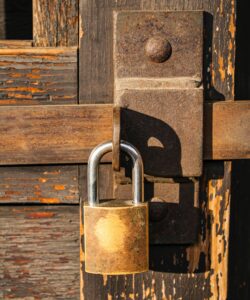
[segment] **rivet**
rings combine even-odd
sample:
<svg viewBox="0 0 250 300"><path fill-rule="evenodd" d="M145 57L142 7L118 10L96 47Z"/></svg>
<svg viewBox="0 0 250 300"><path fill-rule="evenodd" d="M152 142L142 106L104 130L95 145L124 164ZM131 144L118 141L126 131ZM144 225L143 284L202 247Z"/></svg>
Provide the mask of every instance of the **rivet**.
<svg viewBox="0 0 250 300"><path fill-rule="evenodd" d="M158 63L160 63L164 62L170 57L172 52L172 48L170 43L165 36L161 35L156 35L154 36L149 38L146 43L145 48L145 52L147 57L149 57L151 61Z"/></svg>

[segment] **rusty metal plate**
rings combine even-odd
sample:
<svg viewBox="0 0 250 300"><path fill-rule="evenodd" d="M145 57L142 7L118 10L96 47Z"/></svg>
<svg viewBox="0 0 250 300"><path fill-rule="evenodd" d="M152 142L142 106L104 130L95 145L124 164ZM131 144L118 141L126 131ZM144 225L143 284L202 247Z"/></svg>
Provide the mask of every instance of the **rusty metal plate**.
<svg viewBox="0 0 250 300"><path fill-rule="evenodd" d="M202 172L202 164L203 124L203 89L191 89L181 90L167 89L165 90L128 90L123 92L116 100L123 109L121 111L121 138L135 145L139 150L143 158L145 173L152 176L169 177L181 176L185 177L194 176L200 176Z"/></svg>
<svg viewBox="0 0 250 300"><path fill-rule="evenodd" d="M121 11L119 12L114 12L114 45L116 69L115 74L115 78L147 78L152 77L156 78L187 77L193 77L195 83L199 86L202 76L203 38L203 11L172 12L136 11ZM165 53L164 51L164 38L169 42L165 46ZM157 60L161 54L161 48L163 51L163 58ZM163 61L161 64L154 61ZM164 52L166 60L164 62Z"/></svg>
<svg viewBox="0 0 250 300"><path fill-rule="evenodd" d="M123 108L121 120L121 137L137 146L143 157L146 174L161 177L200 176L202 172L203 117L203 95L202 72L203 38L203 12L183 12L123 11L114 13L114 92L115 104Z"/></svg>

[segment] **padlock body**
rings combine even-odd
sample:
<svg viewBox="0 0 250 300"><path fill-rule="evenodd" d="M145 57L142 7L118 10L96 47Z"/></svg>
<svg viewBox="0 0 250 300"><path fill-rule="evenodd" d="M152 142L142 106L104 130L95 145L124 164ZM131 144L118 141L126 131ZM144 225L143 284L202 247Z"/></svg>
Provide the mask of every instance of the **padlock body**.
<svg viewBox="0 0 250 300"><path fill-rule="evenodd" d="M124 201L114 200L103 202L96 206L92 207L87 204L84 207L84 220L85 270L89 273L114 275L139 273L148 271L149 258L148 220L148 207L147 203L142 203L138 205L134 206L131 200Z"/></svg>

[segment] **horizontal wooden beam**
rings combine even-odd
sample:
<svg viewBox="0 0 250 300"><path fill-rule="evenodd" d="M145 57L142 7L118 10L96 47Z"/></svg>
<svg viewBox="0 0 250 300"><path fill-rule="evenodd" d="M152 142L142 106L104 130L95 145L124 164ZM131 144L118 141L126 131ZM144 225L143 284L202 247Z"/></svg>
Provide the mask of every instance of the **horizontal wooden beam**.
<svg viewBox="0 0 250 300"><path fill-rule="evenodd" d="M112 139L112 113L113 109L112 105L43 105L41 106L6 106L0 107L0 165L37 164L83 163L87 161L91 149L103 141Z"/></svg>
<svg viewBox="0 0 250 300"><path fill-rule="evenodd" d="M0 165L41 164L86 163L91 149L101 142L112 139L113 104L102 104L100 105L77 105L23 106L0 106ZM230 160L228 159L250 158L250 101L227 102L205 103L205 112L204 149L204 159L208 160L213 159ZM107 156L106 161L111 159Z"/></svg>
<svg viewBox="0 0 250 300"><path fill-rule="evenodd" d="M204 135L204 159L209 160L221 160L244 159L250 158L250 101L218 101L220 102L208 103L205 104Z"/></svg>

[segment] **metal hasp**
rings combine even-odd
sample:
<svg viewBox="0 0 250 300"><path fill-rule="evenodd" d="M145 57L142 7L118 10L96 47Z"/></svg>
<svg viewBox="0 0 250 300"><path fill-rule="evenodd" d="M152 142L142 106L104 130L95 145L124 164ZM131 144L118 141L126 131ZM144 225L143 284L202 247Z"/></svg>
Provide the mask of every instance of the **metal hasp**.
<svg viewBox="0 0 250 300"><path fill-rule="evenodd" d="M148 208L148 204L144 202L143 183L143 163L140 154L136 148L129 143L122 141L120 146L122 151L126 152L132 159L133 165L133 200L116 200L112 199L106 200L99 200L98 189L98 168L101 157L106 153L112 151L112 142L106 142L96 147L92 152L89 158L88 169L88 201L84 206L84 234L85 256L85 269L87 273L100 274L117 275L139 273L148 271L149 265Z"/></svg>
<svg viewBox="0 0 250 300"><path fill-rule="evenodd" d="M184 11L180 12L166 11L132 11L115 11L113 15L114 30L113 35L114 45L113 49L114 63L114 101L116 105L121 107L121 138L135 145L141 153L144 163L145 174L162 177L193 177L202 175L203 146L203 82L202 78L203 68L203 11Z"/></svg>

